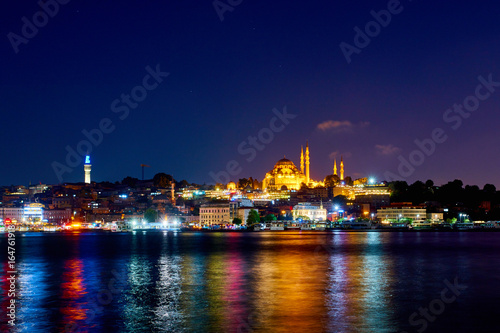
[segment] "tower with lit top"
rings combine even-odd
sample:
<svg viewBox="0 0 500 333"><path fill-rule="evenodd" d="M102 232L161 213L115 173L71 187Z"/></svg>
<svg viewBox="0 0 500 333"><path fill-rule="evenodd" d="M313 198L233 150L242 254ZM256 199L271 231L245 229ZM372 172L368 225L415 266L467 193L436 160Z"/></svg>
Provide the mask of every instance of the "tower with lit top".
<svg viewBox="0 0 500 333"><path fill-rule="evenodd" d="M343 181L344 179L344 167L343 158L341 155L340 170L340 180Z"/></svg>
<svg viewBox="0 0 500 333"><path fill-rule="evenodd" d="M90 184L91 182L91 169L90 156L87 155L85 159L84 169L85 175L85 182L86 184Z"/></svg>
<svg viewBox="0 0 500 333"><path fill-rule="evenodd" d="M300 169L303 174L304 172L304 155L303 146L301 146L301 151L300 166L301 169Z"/></svg>
<svg viewBox="0 0 500 333"><path fill-rule="evenodd" d="M309 152L308 142L306 142L306 153L305 157L306 173L306 184L308 185L310 181L310 171L309 169L310 165L310 161Z"/></svg>
<svg viewBox="0 0 500 333"><path fill-rule="evenodd" d="M333 175L337 176L337 172L336 157L334 160Z"/></svg>

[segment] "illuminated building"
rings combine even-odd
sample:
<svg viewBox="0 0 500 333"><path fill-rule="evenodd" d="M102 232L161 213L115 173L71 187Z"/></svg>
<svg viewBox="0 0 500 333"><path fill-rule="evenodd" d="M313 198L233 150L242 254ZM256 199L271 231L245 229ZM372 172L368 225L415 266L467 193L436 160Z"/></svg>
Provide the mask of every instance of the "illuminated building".
<svg viewBox="0 0 500 333"><path fill-rule="evenodd" d="M353 186L343 185L337 185L339 186L335 186L332 191L334 197L341 195L346 197L349 200L353 200L355 199L354 188Z"/></svg>
<svg viewBox="0 0 500 333"><path fill-rule="evenodd" d="M72 211L69 207L65 209L52 209L44 210L43 215L44 220L46 220L50 223L55 223L68 222L71 218Z"/></svg>
<svg viewBox="0 0 500 333"><path fill-rule="evenodd" d="M84 169L85 175L85 182L86 184L90 184L91 182L91 177L90 172L91 174L91 169L90 156L87 155L85 159Z"/></svg>
<svg viewBox="0 0 500 333"><path fill-rule="evenodd" d="M413 205L410 203L394 203L389 206L383 207L377 210L377 215L378 219L384 222L405 220L410 219L414 222L421 222L425 220L427 216L426 209L426 205Z"/></svg>
<svg viewBox="0 0 500 333"><path fill-rule="evenodd" d="M41 221L43 218L43 205L38 203L34 203L27 205L24 207L23 214L23 220L31 222Z"/></svg>
<svg viewBox="0 0 500 333"><path fill-rule="evenodd" d="M229 204L211 204L213 205L207 204L209 205L202 205L200 208L200 223L209 225L230 224L230 208Z"/></svg>
<svg viewBox="0 0 500 333"><path fill-rule="evenodd" d="M298 219L300 217L308 217L312 221L322 221L326 220L327 214L327 210L323 208L322 203L320 206L316 206L310 203L300 203L293 207L292 214L294 219Z"/></svg>
<svg viewBox="0 0 500 333"><path fill-rule="evenodd" d="M384 185L359 185L353 187L355 199L356 204L369 204L372 209L377 209L384 206L388 206L390 203L390 191L388 187Z"/></svg>
<svg viewBox="0 0 500 333"><path fill-rule="evenodd" d="M5 219L9 219L13 221L21 222L23 217L23 208L5 207L0 207L0 217L1 221L4 221Z"/></svg>
<svg viewBox="0 0 500 333"><path fill-rule="evenodd" d="M229 203L230 211L230 220L232 224L233 218L240 218L245 225L248 218L249 213L253 208L254 204L253 201L248 198L243 197L239 196L235 196Z"/></svg>
<svg viewBox="0 0 500 333"><path fill-rule="evenodd" d="M440 212L440 213L433 212L435 213L427 213L427 220L429 220L436 223L443 221L444 221L444 213Z"/></svg>
<svg viewBox="0 0 500 333"><path fill-rule="evenodd" d="M300 164L301 169L299 170L291 160L284 158L278 161L275 165L273 169L266 174L262 185L263 189L270 191L277 190L277 191L284 190L299 190L302 183L304 183L309 186L313 187L324 184L310 179L310 157L309 148L307 142L306 147L305 155L302 147L301 151Z"/></svg>
<svg viewBox="0 0 500 333"><path fill-rule="evenodd" d="M236 184L233 182L229 182L227 185L227 190L236 190Z"/></svg>

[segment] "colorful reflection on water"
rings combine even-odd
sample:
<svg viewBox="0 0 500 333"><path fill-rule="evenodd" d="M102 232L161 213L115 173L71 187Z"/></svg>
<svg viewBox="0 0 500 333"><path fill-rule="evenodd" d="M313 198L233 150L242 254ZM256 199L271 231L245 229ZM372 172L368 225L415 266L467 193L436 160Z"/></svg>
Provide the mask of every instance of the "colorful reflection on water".
<svg viewBox="0 0 500 333"><path fill-rule="evenodd" d="M84 326L84 321L86 318L86 302L83 300L86 293L83 275L83 262L79 259L71 259L66 261L63 269L60 300L61 302L60 311L63 315L62 322L68 324L68 328L77 325L81 327Z"/></svg>
<svg viewBox="0 0 500 333"><path fill-rule="evenodd" d="M500 273L499 258L493 254L500 246L492 239L496 234L465 234L352 232L185 233L142 232L118 234L92 233L70 234L28 234L18 239L18 315L16 331L23 332L336 332L414 332L418 328L410 325L408 317L419 307L427 305L444 287L444 279L453 280L456 276L471 287L431 325L428 331L442 331L448 328L481 331L479 324L456 323L456 318L465 318L472 312L482 319L483 328L487 327L486 313L491 315L500 293L496 287ZM6 258L2 258L4 272L0 281L1 298L0 304L4 309L8 303L6 277ZM1 328L6 328L4 315Z"/></svg>

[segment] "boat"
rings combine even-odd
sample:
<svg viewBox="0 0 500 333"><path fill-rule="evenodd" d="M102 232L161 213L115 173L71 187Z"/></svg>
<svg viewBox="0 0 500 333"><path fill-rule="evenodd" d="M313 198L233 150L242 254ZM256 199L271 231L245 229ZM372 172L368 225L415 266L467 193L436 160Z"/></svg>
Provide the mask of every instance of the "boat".
<svg viewBox="0 0 500 333"><path fill-rule="evenodd" d="M271 223L270 224L270 230L273 231L281 231L285 230L284 225L284 223L280 222L273 222Z"/></svg>
<svg viewBox="0 0 500 333"><path fill-rule="evenodd" d="M317 223L315 226L315 230L318 231L325 231L326 229L326 223Z"/></svg>
<svg viewBox="0 0 500 333"><path fill-rule="evenodd" d="M385 221L378 224L377 224L373 227L381 229L404 230L407 230L408 228L412 228L416 225L414 224L410 225L406 222L400 222L396 221L392 222L385 222ZM418 227L417 230L419 230Z"/></svg>
<svg viewBox="0 0 500 333"><path fill-rule="evenodd" d="M433 229L433 223L427 221L423 221L421 222L415 222L411 223L410 228L416 230L429 230Z"/></svg>
<svg viewBox="0 0 500 333"><path fill-rule="evenodd" d="M470 222L456 222L454 226L456 230L472 230L474 227L474 223Z"/></svg>
<svg viewBox="0 0 500 333"><path fill-rule="evenodd" d="M286 228L286 230L300 230L300 227L301 229L300 223L296 222L290 222L292 223L287 223Z"/></svg>
<svg viewBox="0 0 500 333"><path fill-rule="evenodd" d="M499 229L500 227L500 225L498 221L488 221L486 222L480 221L474 223L474 228L477 229Z"/></svg>
<svg viewBox="0 0 500 333"><path fill-rule="evenodd" d="M371 229L371 222L369 221L343 221L342 224L342 228L345 229L351 229L360 230L367 229Z"/></svg>
<svg viewBox="0 0 500 333"><path fill-rule="evenodd" d="M304 231L308 231L312 230L312 225L308 223L304 223L300 226L300 230Z"/></svg>

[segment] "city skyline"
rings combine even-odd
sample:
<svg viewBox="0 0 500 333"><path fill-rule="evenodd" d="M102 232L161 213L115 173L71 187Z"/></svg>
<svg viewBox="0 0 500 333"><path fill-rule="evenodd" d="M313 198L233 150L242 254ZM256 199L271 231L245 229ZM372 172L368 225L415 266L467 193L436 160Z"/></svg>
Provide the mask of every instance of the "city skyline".
<svg viewBox="0 0 500 333"><path fill-rule="evenodd" d="M318 179L332 173L333 161L343 155L353 178L371 176L383 181L387 172L398 175L399 155L407 160L418 147L415 142L432 138L434 129L441 128L446 137L405 180L409 182L431 179L440 184L456 179L481 186L489 182L500 188L500 178L495 172L500 160L491 150L497 136L499 96L495 86L500 77L496 60L500 54L500 47L493 42L499 31L496 20L500 11L499 5L490 1L472 6L465 4L432 4L403 1L393 9L388 2L345 4L326 4L317 0L304 12L302 5L287 2L265 3L242 3L220 16L212 3L146 5L130 2L118 8L112 4L84 4L73 2L59 5L58 12L25 43L15 43L9 33L23 37L24 16L29 22L40 8L37 4L9 3L10 14L0 25L5 30L2 93L3 119L10 129L2 132L4 162L0 167L0 184L79 182L82 177L83 160L59 179L54 169L54 161L65 165L66 147L74 149L96 128L102 131L90 148L93 164L92 179L98 181L118 181L127 176L141 177L141 164L148 164L146 179L162 171L198 183L213 183L210 173L225 170L229 161L237 161L243 170L234 178L253 177L261 180L272 165L285 154L297 162L297 147L308 139L311 148L311 178ZM262 133L265 147L254 154L240 152L250 147L250 137L257 137L284 108L293 118L286 119L282 130ZM470 103L478 85L485 81L491 84L481 90L481 94L492 93L478 104L477 111L459 113L454 106ZM359 45L371 21L382 22L378 34L374 33L366 47L356 47L356 36L361 30ZM383 12L391 9L390 22L384 23ZM137 102L124 99L122 94L138 96ZM347 56L346 44L358 50ZM88 22L94 22L86 29L79 28Z"/></svg>

